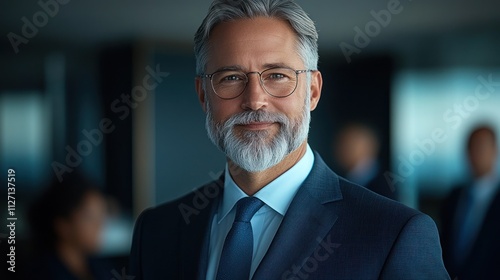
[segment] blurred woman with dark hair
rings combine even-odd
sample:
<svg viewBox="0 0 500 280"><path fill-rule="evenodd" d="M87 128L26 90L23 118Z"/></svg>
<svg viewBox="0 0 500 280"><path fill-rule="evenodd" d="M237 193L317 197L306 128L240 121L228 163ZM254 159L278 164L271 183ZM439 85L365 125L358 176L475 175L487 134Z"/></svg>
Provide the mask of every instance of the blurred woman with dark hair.
<svg viewBox="0 0 500 280"><path fill-rule="evenodd" d="M105 218L105 203L102 195L98 188L83 177L72 173L61 182L54 181L41 195L31 209L29 216L33 234L34 247L38 253L32 271L34 279L110 279L110 271L105 268L91 256L98 251L100 244L100 239L102 228Z"/></svg>

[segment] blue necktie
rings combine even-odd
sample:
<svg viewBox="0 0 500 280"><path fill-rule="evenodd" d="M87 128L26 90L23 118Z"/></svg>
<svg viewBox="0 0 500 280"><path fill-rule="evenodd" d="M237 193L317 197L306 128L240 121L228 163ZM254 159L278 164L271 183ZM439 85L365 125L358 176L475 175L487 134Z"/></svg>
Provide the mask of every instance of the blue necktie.
<svg viewBox="0 0 500 280"><path fill-rule="evenodd" d="M231 228L226 237L220 259L217 276L217 280L240 280L249 279L253 252L253 236L252 227L250 221L255 213L265 204L257 198L251 197L246 197L241 199L237 202L235 219Z"/></svg>

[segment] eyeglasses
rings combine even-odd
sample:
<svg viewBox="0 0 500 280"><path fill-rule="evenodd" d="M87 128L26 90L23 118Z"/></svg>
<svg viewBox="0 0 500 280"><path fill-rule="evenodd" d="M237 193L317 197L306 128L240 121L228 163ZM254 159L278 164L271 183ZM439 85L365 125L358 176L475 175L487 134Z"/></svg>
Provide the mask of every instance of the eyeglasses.
<svg viewBox="0 0 500 280"><path fill-rule="evenodd" d="M298 75L303 73L316 71L314 70L294 70L290 68L281 67L267 69L261 72L250 72L246 73L239 70L220 70L210 74L203 74L199 76L202 78L209 78L211 82L212 88L215 94L222 99L233 99L241 95L244 91L248 83L249 79L248 75L253 74L258 74L260 79L260 84L267 93L273 97L282 98L290 96L296 89L298 84Z"/></svg>

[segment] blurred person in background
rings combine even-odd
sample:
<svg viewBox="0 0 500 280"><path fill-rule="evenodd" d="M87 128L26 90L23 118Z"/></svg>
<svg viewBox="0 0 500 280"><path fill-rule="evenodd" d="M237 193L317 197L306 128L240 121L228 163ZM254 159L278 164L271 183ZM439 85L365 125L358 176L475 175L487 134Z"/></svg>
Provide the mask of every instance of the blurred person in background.
<svg viewBox="0 0 500 280"><path fill-rule="evenodd" d="M339 166L347 179L357 184L365 187L372 191L389 198L396 199L396 193L389 185L380 169L379 159L378 161L380 146L380 139L377 132L373 128L366 124L362 123L349 123L341 129L334 143L334 151L336 162Z"/></svg>
<svg viewBox="0 0 500 280"><path fill-rule="evenodd" d="M101 233L106 214L105 200L97 187L80 175L76 174L70 174L61 182L54 181L41 195L31 208L29 218L32 230L34 246L36 253L32 262L33 268L28 278L33 279L69 280L74 279L111 279L110 269L92 256L100 249Z"/></svg>
<svg viewBox="0 0 500 280"><path fill-rule="evenodd" d="M442 209L442 244L445 264L452 277L456 276L460 279L492 279L493 275L497 278L500 272L500 179L496 171L496 166L498 154L498 148L496 134L490 126L480 126L473 130L469 137L467 147L467 153L473 178L469 183L454 189L444 202Z"/></svg>

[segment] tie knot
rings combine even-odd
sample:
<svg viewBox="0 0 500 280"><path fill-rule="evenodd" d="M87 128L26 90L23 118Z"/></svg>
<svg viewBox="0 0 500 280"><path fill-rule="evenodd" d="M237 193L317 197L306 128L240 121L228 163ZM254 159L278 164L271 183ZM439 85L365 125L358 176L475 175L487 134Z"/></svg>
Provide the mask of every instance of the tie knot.
<svg viewBox="0 0 500 280"><path fill-rule="evenodd" d="M240 199L237 203L237 205L235 221L244 222L250 222L253 216L264 204L260 199L253 197L247 197Z"/></svg>

